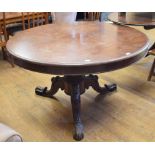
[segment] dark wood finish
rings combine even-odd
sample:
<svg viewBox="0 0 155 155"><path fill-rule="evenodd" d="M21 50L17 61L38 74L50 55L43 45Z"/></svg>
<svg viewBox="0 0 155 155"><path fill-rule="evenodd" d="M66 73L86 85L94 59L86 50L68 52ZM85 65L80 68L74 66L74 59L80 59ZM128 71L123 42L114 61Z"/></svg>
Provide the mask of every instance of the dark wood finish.
<svg viewBox="0 0 155 155"><path fill-rule="evenodd" d="M100 87L98 81L98 76L90 74L89 76L86 76L85 81L85 88L87 88L87 89L91 86L94 90L101 94L104 94L108 92L112 92L112 91L116 90L117 87L116 84L109 85L105 84L104 87Z"/></svg>
<svg viewBox="0 0 155 155"><path fill-rule="evenodd" d="M18 34L10 39L7 44L7 48L13 57L16 64L27 69L39 72L52 74L65 75L73 75L95 73L99 73L113 70L122 68L131 64L137 61L146 55L148 49L149 43L148 38L141 32L129 27L125 27L97 22L81 22L77 23L71 25L59 24L61 25L53 24L49 24L24 31Z"/></svg>
<svg viewBox="0 0 155 155"><path fill-rule="evenodd" d="M155 23L155 13L153 12L134 12L136 13L131 12L127 12L122 14L123 13L113 12L115 13L111 13L108 18L111 21L117 24L128 25L141 26L145 26L146 29L149 28L153 27L154 29Z"/></svg>
<svg viewBox="0 0 155 155"><path fill-rule="evenodd" d="M103 88L99 86L98 77L93 75L85 76L89 73L98 73L117 69L122 68L131 64L137 61L146 55L149 46L149 42L147 37L142 33L134 29L127 27L127 28L120 26L115 25L96 22L82 22L69 25L59 24L61 25L54 24L41 26L21 32L9 40L7 44L7 47L10 53L14 58L16 64L27 69L44 73L56 74L60 75L64 75L64 77L57 77L52 79L52 85L50 90L47 89L47 87L37 87L35 90L36 94L47 97L52 97L59 89L63 90L66 94L71 96L72 110L75 127L74 140L81 140L84 136L82 123L80 113L81 113L80 102L80 95L84 93L86 89L87 89L91 86L93 89L102 94L116 90L116 85L105 85Z"/></svg>
<svg viewBox="0 0 155 155"><path fill-rule="evenodd" d="M80 95L84 93L87 88L91 87L96 91L101 94L105 94L109 92L115 91L117 88L115 84L109 85L104 84L106 85L104 87L100 87L98 81L98 76L96 75L82 76L82 75L80 76L69 76L59 77L59 76L52 78L51 82L52 81L51 87L48 91L47 87L40 87L40 86L35 89L35 93L38 95L46 97L53 97L53 96L59 89L64 90L64 91L67 95L71 96L71 102L72 106L73 118L75 126L75 131L73 137L75 140L79 140L83 139L84 136L83 127L80 114L81 109L80 102Z"/></svg>
<svg viewBox="0 0 155 155"><path fill-rule="evenodd" d="M63 89L64 91L65 86L64 85L64 78L58 76L56 77L51 79L52 84L50 90L47 90L47 87L41 88L43 87L37 87L35 90L36 94L42 96L49 97L53 97L53 95L55 95L59 89L60 87L62 91Z"/></svg>

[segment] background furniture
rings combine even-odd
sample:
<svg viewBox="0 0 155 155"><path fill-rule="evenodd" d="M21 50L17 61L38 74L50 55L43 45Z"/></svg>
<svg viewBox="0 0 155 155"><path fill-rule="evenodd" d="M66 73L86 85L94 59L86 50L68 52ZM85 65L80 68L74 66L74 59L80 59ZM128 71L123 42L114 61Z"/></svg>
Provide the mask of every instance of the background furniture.
<svg viewBox="0 0 155 155"><path fill-rule="evenodd" d="M0 23L0 46L3 53L3 58L4 60L8 60L9 62L12 66L13 68L14 66L13 62L10 56L7 51L6 47L6 43L8 39L8 36L6 30L6 26L5 13L3 13L3 23Z"/></svg>
<svg viewBox="0 0 155 155"><path fill-rule="evenodd" d="M92 73L100 73L114 70L122 68L127 66L139 60L146 55L148 49L149 43L148 38L142 33L132 28L97 22L77 22L73 24L50 24L38 27L19 33L8 41L7 48L12 56L14 57L14 62L18 65L26 69L39 72L60 75L65 75L62 77L58 76L52 79L52 84L50 89L48 91L47 87L37 87L35 90L36 94L39 95L51 98L59 89L63 90L67 95L71 96L71 100L73 116L75 131L73 136L75 140L81 140L84 136L83 125L81 119L80 97L90 86L99 93L104 94L116 90L116 84L103 86L105 87L100 87L98 82L98 78L96 75L92 75Z"/></svg>
<svg viewBox="0 0 155 155"><path fill-rule="evenodd" d="M148 79L146 80L151 81L152 76L155 76L155 71L154 73L155 67L155 58L154 60L151 67L148 77ZM155 49L149 51L149 55L151 55L155 56Z"/></svg>
<svg viewBox="0 0 155 155"><path fill-rule="evenodd" d="M100 20L101 22L108 21L108 16L112 13L110 12L101 12L100 15Z"/></svg>
<svg viewBox="0 0 155 155"><path fill-rule="evenodd" d="M12 13L11 15L11 13L7 15L7 13L5 13L7 18L6 19L6 30L8 34L8 38L10 34L11 35L14 35L16 32L24 30L28 28L29 28L45 24L49 23L48 22L48 12L18 12L18 14L16 13Z"/></svg>
<svg viewBox="0 0 155 155"><path fill-rule="evenodd" d="M30 12L24 13L22 11L22 23L23 29L24 31L27 27L27 29L38 26L48 24L48 13L46 12L38 12L28 13Z"/></svg>
<svg viewBox="0 0 155 155"><path fill-rule="evenodd" d="M69 24L70 22L70 24L74 22L75 22L77 14L77 12L56 12L52 14L53 18L53 22L59 24L65 23Z"/></svg>
<svg viewBox="0 0 155 155"><path fill-rule="evenodd" d="M5 12L6 25L13 23L22 22L22 12ZM33 12L29 12L29 14L26 13L28 12L24 12L25 18L25 20L28 20L28 18L33 19L34 17L33 16ZM44 12L45 20L46 18L46 23L48 23L48 17L49 13L48 12ZM0 23L3 23L3 12L0 12ZM40 15L37 15L37 17L42 17L42 14L38 14ZM40 13L42 13L41 11Z"/></svg>
<svg viewBox="0 0 155 155"><path fill-rule="evenodd" d="M5 17L5 13L3 13L3 20L4 18L3 23L0 24L0 46L2 50L3 54L3 58L6 59L6 55L5 51L6 53L5 49L7 38L6 30Z"/></svg>
<svg viewBox="0 0 155 155"><path fill-rule="evenodd" d="M21 135L14 130L7 126L1 123L0 124L0 142L22 142L23 141Z"/></svg>
<svg viewBox="0 0 155 155"><path fill-rule="evenodd" d="M128 12L124 13L123 11L123 13L119 12L121 13L117 12L113 12L115 13L111 13L108 17L108 21L109 20L116 24L126 25L139 26L144 26L144 28L146 28L150 26L154 26L155 28L155 19L154 15L155 13L151 12Z"/></svg>
<svg viewBox="0 0 155 155"><path fill-rule="evenodd" d="M3 14L5 13L5 22L6 28L8 35L9 38L9 35L13 35L15 32L23 30L23 20L22 12L0 12L0 24L3 24L4 20L4 18ZM25 23L24 21L24 23L27 24L26 21L31 20L38 18L38 19L40 18L44 18L45 25L46 24L48 23L48 19L50 15L48 12L38 12L40 13L35 12L31 12L27 13L28 12L23 12L24 16Z"/></svg>
<svg viewBox="0 0 155 155"><path fill-rule="evenodd" d="M101 13L99 12L84 12L84 20L92 21L99 20Z"/></svg>
<svg viewBox="0 0 155 155"><path fill-rule="evenodd" d="M122 12L123 13L114 12L116 13L111 13L108 17L109 20L116 24L126 25L137 26L142 26L147 30L155 28L155 13L153 12L137 12L133 13L133 12L128 13ZM155 44L153 40L150 45L148 54L146 55L155 55ZM150 70L147 80L150 81L152 76L155 75L154 72L155 66L155 62L154 60Z"/></svg>
<svg viewBox="0 0 155 155"><path fill-rule="evenodd" d="M95 21L100 19L101 13L102 12L77 12L77 15L76 20L79 21Z"/></svg>

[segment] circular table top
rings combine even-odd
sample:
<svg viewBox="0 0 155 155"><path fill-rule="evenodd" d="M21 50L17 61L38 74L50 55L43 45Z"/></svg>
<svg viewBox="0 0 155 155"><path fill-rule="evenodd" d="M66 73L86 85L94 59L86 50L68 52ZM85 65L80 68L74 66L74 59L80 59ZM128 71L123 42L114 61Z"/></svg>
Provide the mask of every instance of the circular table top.
<svg viewBox="0 0 155 155"><path fill-rule="evenodd" d="M121 68L129 65L137 61L141 58L144 57L147 52L149 44L148 38L143 33L139 31L129 27L125 27L111 24L98 22L76 22L70 25L60 24L50 24L33 28L20 32L10 39L7 44L7 48L10 54L13 56L15 64L27 69L34 71L45 73L63 75L77 75L82 74L97 73L109 71Z"/></svg>
<svg viewBox="0 0 155 155"><path fill-rule="evenodd" d="M108 17L109 20L115 23L126 25L142 26L155 26L155 13L153 12L134 12L136 13L132 12L123 13L113 12L115 13L111 13Z"/></svg>

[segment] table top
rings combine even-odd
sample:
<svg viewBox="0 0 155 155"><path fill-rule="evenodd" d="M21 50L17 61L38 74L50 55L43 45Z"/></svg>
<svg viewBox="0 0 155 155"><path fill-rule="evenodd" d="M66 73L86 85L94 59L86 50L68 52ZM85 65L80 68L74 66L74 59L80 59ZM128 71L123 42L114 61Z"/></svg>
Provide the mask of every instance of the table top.
<svg viewBox="0 0 155 155"><path fill-rule="evenodd" d="M49 24L29 29L21 32L17 34L9 40L7 44L7 48L9 52L13 57L16 64L24 68L35 71L45 73L63 75L74 75L105 72L121 68L129 65L137 61L146 55L149 45L149 41L145 34L139 31L132 28L112 24L97 22L76 22L70 25L64 24Z"/></svg>
<svg viewBox="0 0 155 155"><path fill-rule="evenodd" d="M115 23L126 25L142 26L155 26L155 12L129 12L121 14L117 12L113 12L115 13L111 13L108 17L109 20Z"/></svg>

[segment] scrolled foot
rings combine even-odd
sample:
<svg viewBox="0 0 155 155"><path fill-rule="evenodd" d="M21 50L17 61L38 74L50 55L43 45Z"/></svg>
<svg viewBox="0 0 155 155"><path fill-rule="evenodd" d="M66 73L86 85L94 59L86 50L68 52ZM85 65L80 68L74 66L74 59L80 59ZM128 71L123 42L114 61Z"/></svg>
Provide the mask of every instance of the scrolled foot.
<svg viewBox="0 0 155 155"><path fill-rule="evenodd" d="M46 95L47 87L39 87L41 86L35 88L35 92L37 95L44 96Z"/></svg>
<svg viewBox="0 0 155 155"><path fill-rule="evenodd" d="M99 84L98 80L98 76L96 75L90 75L86 77L85 80L85 88L88 89L90 85L95 91L96 91L101 94L106 94L106 93L115 91L117 89L117 85L115 84L108 84L110 85L105 84L104 87L101 87Z"/></svg>
<svg viewBox="0 0 155 155"><path fill-rule="evenodd" d="M84 137L83 129L83 125L82 124L79 124L75 125L75 132L73 136L73 138L77 141L79 141L83 139Z"/></svg>
<svg viewBox="0 0 155 155"><path fill-rule="evenodd" d="M110 84L108 85L106 84L104 85L105 87L109 92L113 92L113 91L117 90L117 85L115 84Z"/></svg>
<svg viewBox="0 0 155 155"><path fill-rule="evenodd" d="M47 87L40 87L40 86L35 88L35 92L36 94L41 96L53 98L53 95L55 95L59 89L60 87L62 91L63 89L64 91L64 80L63 79L65 78L61 77L58 76L51 79L52 82L50 90L49 88L49 91Z"/></svg>
<svg viewBox="0 0 155 155"><path fill-rule="evenodd" d="M78 133L80 134L75 133L73 136L73 137L76 141L80 141L84 138L84 134L82 133Z"/></svg>

